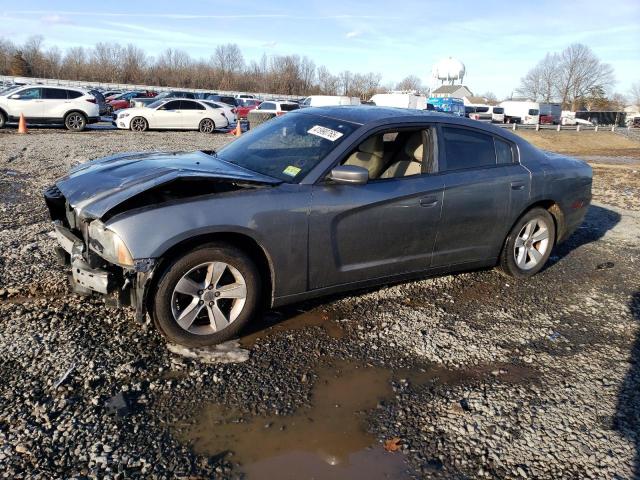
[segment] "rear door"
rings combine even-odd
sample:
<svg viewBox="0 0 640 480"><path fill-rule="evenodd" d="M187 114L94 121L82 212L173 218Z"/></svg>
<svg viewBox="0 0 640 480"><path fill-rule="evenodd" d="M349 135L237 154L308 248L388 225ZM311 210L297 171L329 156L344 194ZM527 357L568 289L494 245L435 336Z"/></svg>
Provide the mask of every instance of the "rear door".
<svg viewBox="0 0 640 480"><path fill-rule="evenodd" d="M66 111L70 109L71 100L68 99L68 94L66 89L59 88L43 87L42 92L43 117L53 119L61 119L66 112Z"/></svg>
<svg viewBox="0 0 640 480"><path fill-rule="evenodd" d="M452 265L486 260L497 254L504 240L505 233L527 200L529 193L529 171L517 163L515 145L497 136L472 128L444 124L439 127L440 148L441 152L439 171L444 183L444 192L442 216L434 253L433 266Z"/></svg>
<svg viewBox="0 0 640 480"><path fill-rule="evenodd" d="M206 108L196 101L188 100L180 100L181 117L181 127L188 129L198 129L200 122L205 116Z"/></svg>

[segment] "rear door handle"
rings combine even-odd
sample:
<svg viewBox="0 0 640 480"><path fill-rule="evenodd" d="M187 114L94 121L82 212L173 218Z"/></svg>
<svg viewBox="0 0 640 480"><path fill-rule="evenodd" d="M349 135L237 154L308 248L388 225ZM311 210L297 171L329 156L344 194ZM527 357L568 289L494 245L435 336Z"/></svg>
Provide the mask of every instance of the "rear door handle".
<svg viewBox="0 0 640 480"><path fill-rule="evenodd" d="M511 184L511 188L514 190L523 190L525 186L525 183L523 182L512 182Z"/></svg>
<svg viewBox="0 0 640 480"><path fill-rule="evenodd" d="M438 198L434 196L429 196L421 198L419 202L422 207L432 207L437 205L438 203Z"/></svg>

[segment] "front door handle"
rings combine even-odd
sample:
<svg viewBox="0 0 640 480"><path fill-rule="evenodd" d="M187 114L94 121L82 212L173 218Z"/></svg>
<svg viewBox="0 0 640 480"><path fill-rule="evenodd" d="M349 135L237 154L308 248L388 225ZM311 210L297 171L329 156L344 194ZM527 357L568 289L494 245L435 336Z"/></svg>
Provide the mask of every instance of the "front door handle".
<svg viewBox="0 0 640 480"><path fill-rule="evenodd" d="M438 198L435 196L429 196L421 198L419 202L422 207L433 207L437 205L438 203Z"/></svg>
<svg viewBox="0 0 640 480"><path fill-rule="evenodd" d="M524 190L525 186L525 183L523 182L512 182L511 184L511 188L514 190Z"/></svg>

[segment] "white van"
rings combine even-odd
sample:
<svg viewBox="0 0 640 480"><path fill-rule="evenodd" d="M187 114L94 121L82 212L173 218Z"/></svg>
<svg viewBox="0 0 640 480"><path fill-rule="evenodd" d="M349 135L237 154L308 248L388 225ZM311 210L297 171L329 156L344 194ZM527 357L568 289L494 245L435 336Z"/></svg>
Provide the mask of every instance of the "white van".
<svg viewBox="0 0 640 480"><path fill-rule="evenodd" d="M491 106L490 109L491 115L491 119L492 123L504 123L505 119L504 110L504 108L500 106Z"/></svg>
<svg viewBox="0 0 640 480"><path fill-rule="evenodd" d="M514 101L504 101L500 103L500 107L504 108L504 119L505 123L539 124L539 116L540 108L538 102L524 101Z"/></svg>
<svg viewBox="0 0 640 480"><path fill-rule="evenodd" d="M427 96L408 93L386 93L384 94L376 94L371 97L370 101L379 106L393 107L423 110L427 108Z"/></svg>
<svg viewBox="0 0 640 480"><path fill-rule="evenodd" d="M360 105L360 99L357 97L340 96L320 95L313 95L305 98L301 103L301 107L313 107L330 106L353 105Z"/></svg>

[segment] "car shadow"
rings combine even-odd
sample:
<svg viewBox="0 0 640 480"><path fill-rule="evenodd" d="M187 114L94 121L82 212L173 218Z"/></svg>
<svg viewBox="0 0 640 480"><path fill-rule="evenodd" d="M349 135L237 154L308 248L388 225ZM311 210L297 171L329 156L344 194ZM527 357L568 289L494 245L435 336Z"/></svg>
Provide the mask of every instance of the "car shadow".
<svg viewBox="0 0 640 480"><path fill-rule="evenodd" d="M581 226L565 241L555 248L545 269L548 268L561 260L574 250L584 245L595 242L603 237L607 232L615 227L621 221L621 215L615 211L599 206L591 205Z"/></svg>
<svg viewBox="0 0 640 480"><path fill-rule="evenodd" d="M614 420L614 428L635 444L634 478L640 478L640 333L638 333L631 350L629 359L630 367L618 393L618 400L615 419ZM633 295L629 303L629 308L632 316L636 323L640 323L640 291L636 291Z"/></svg>

